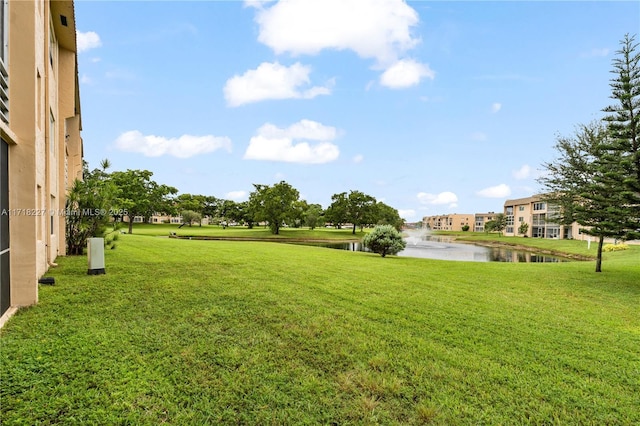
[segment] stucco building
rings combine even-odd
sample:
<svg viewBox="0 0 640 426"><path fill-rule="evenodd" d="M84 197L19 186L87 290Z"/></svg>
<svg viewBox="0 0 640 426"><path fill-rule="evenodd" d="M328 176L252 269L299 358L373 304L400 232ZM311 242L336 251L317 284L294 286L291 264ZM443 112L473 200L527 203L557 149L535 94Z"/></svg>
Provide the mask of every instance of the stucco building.
<svg viewBox="0 0 640 426"><path fill-rule="evenodd" d="M559 207L545 202L540 195L535 195L530 197L510 200L506 200L504 204L504 212L506 223L504 235L511 236L525 235L529 237L538 238L573 239L584 239L584 235L580 233L580 228L577 223L567 226L562 225L554 221L559 212ZM523 223L527 224L527 231L524 235L518 231Z"/></svg>
<svg viewBox="0 0 640 426"><path fill-rule="evenodd" d="M486 223L490 221L495 220L496 212L488 212L486 213L476 213L474 216L474 223L473 232L484 232Z"/></svg>
<svg viewBox="0 0 640 426"><path fill-rule="evenodd" d="M468 226L468 229L473 229L474 214L447 214L445 215L440 215L428 216L423 218L423 227L432 230L455 231L462 231L464 226Z"/></svg>
<svg viewBox="0 0 640 426"><path fill-rule="evenodd" d="M36 303L38 299L38 279L46 272L57 256L65 254L65 220L64 213L67 186L82 175L82 149L75 18L73 1L28 0L12 1L0 1L0 147L0 232L1 274L0 313L4 320L18 307Z"/></svg>

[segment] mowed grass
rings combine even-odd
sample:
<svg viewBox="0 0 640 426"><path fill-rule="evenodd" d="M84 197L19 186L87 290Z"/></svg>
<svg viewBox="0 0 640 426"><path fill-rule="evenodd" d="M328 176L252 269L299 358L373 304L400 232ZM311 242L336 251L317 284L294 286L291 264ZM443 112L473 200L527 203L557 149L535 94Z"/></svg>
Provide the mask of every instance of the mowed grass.
<svg viewBox="0 0 640 426"><path fill-rule="evenodd" d="M87 276L86 257L61 258L49 275L56 277L56 286L40 286L40 304L20 311L0 332L0 423L5 424L246 424L257 425L310 424L555 424L632 425L640 422L640 247L605 255L605 272L593 273L593 262L534 264L445 262L263 242L177 240L135 235L122 235L117 249L106 252L106 276Z"/></svg>

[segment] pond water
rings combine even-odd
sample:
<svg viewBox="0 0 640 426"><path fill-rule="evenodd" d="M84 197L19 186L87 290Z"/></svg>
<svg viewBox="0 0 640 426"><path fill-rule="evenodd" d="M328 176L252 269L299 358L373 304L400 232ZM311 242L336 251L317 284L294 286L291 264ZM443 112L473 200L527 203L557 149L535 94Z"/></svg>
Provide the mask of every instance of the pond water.
<svg viewBox="0 0 640 426"><path fill-rule="evenodd" d="M460 261L491 262L563 262L568 260L563 258L506 248L486 247L470 244L453 242L451 237L430 235L426 233L412 231L406 239L407 245L403 251L399 252L398 256ZM303 243L309 245L352 251L369 251L358 242L348 243Z"/></svg>

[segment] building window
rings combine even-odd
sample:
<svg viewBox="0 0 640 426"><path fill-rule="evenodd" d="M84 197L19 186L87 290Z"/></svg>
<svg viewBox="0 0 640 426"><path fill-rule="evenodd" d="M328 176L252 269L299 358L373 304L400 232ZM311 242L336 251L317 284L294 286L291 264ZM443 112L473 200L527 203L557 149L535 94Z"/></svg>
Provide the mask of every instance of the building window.
<svg viewBox="0 0 640 426"><path fill-rule="evenodd" d="M506 213L506 215L513 215L514 207L512 206L508 206L510 207L506 207L505 211Z"/></svg>
<svg viewBox="0 0 640 426"><path fill-rule="evenodd" d="M8 26L9 22L8 17L8 0L0 0L0 119L7 124L9 123L9 87L8 64Z"/></svg>
<svg viewBox="0 0 640 426"><path fill-rule="evenodd" d="M547 203L541 202L536 202L535 204L534 202L533 209L534 211L545 210L546 204Z"/></svg>
<svg viewBox="0 0 640 426"><path fill-rule="evenodd" d="M547 229L547 233L546 237L549 238L559 238L560 232L560 228L556 226L557 227L548 227Z"/></svg>
<svg viewBox="0 0 640 426"><path fill-rule="evenodd" d="M525 207L524 209L524 206L519 206L519 211L524 211Z"/></svg>
<svg viewBox="0 0 640 426"><path fill-rule="evenodd" d="M57 130L56 127L56 122L53 113L53 111L50 111L50 118L49 139L50 151L51 155L55 155L56 135Z"/></svg>
<svg viewBox="0 0 640 426"><path fill-rule="evenodd" d="M514 231L514 230L513 226L507 226L506 229L506 233L513 233Z"/></svg>
<svg viewBox="0 0 640 426"><path fill-rule="evenodd" d="M55 71L55 67L57 56L57 45L55 37L54 28L52 24L50 24L49 50L49 54L50 64L53 70Z"/></svg>
<svg viewBox="0 0 640 426"><path fill-rule="evenodd" d="M518 221L521 222L525 221L524 220L524 217L520 216L519 218L518 216Z"/></svg>

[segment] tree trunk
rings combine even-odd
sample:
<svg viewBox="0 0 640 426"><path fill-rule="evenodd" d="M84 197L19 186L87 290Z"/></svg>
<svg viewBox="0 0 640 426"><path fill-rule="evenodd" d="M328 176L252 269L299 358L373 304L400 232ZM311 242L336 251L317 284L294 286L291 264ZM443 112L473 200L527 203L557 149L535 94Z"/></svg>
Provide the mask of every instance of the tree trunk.
<svg viewBox="0 0 640 426"><path fill-rule="evenodd" d="M352 234L355 234L356 232L356 224L354 223L353 225Z"/></svg>
<svg viewBox="0 0 640 426"><path fill-rule="evenodd" d="M596 267L595 272L602 272L601 268L602 260L602 253L604 238L604 236L600 236L599 238L597 254Z"/></svg>
<svg viewBox="0 0 640 426"><path fill-rule="evenodd" d="M128 233L131 234L132 234L133 222L134 216L130 215L127 217L129 218L128 229Z"/></svg>

